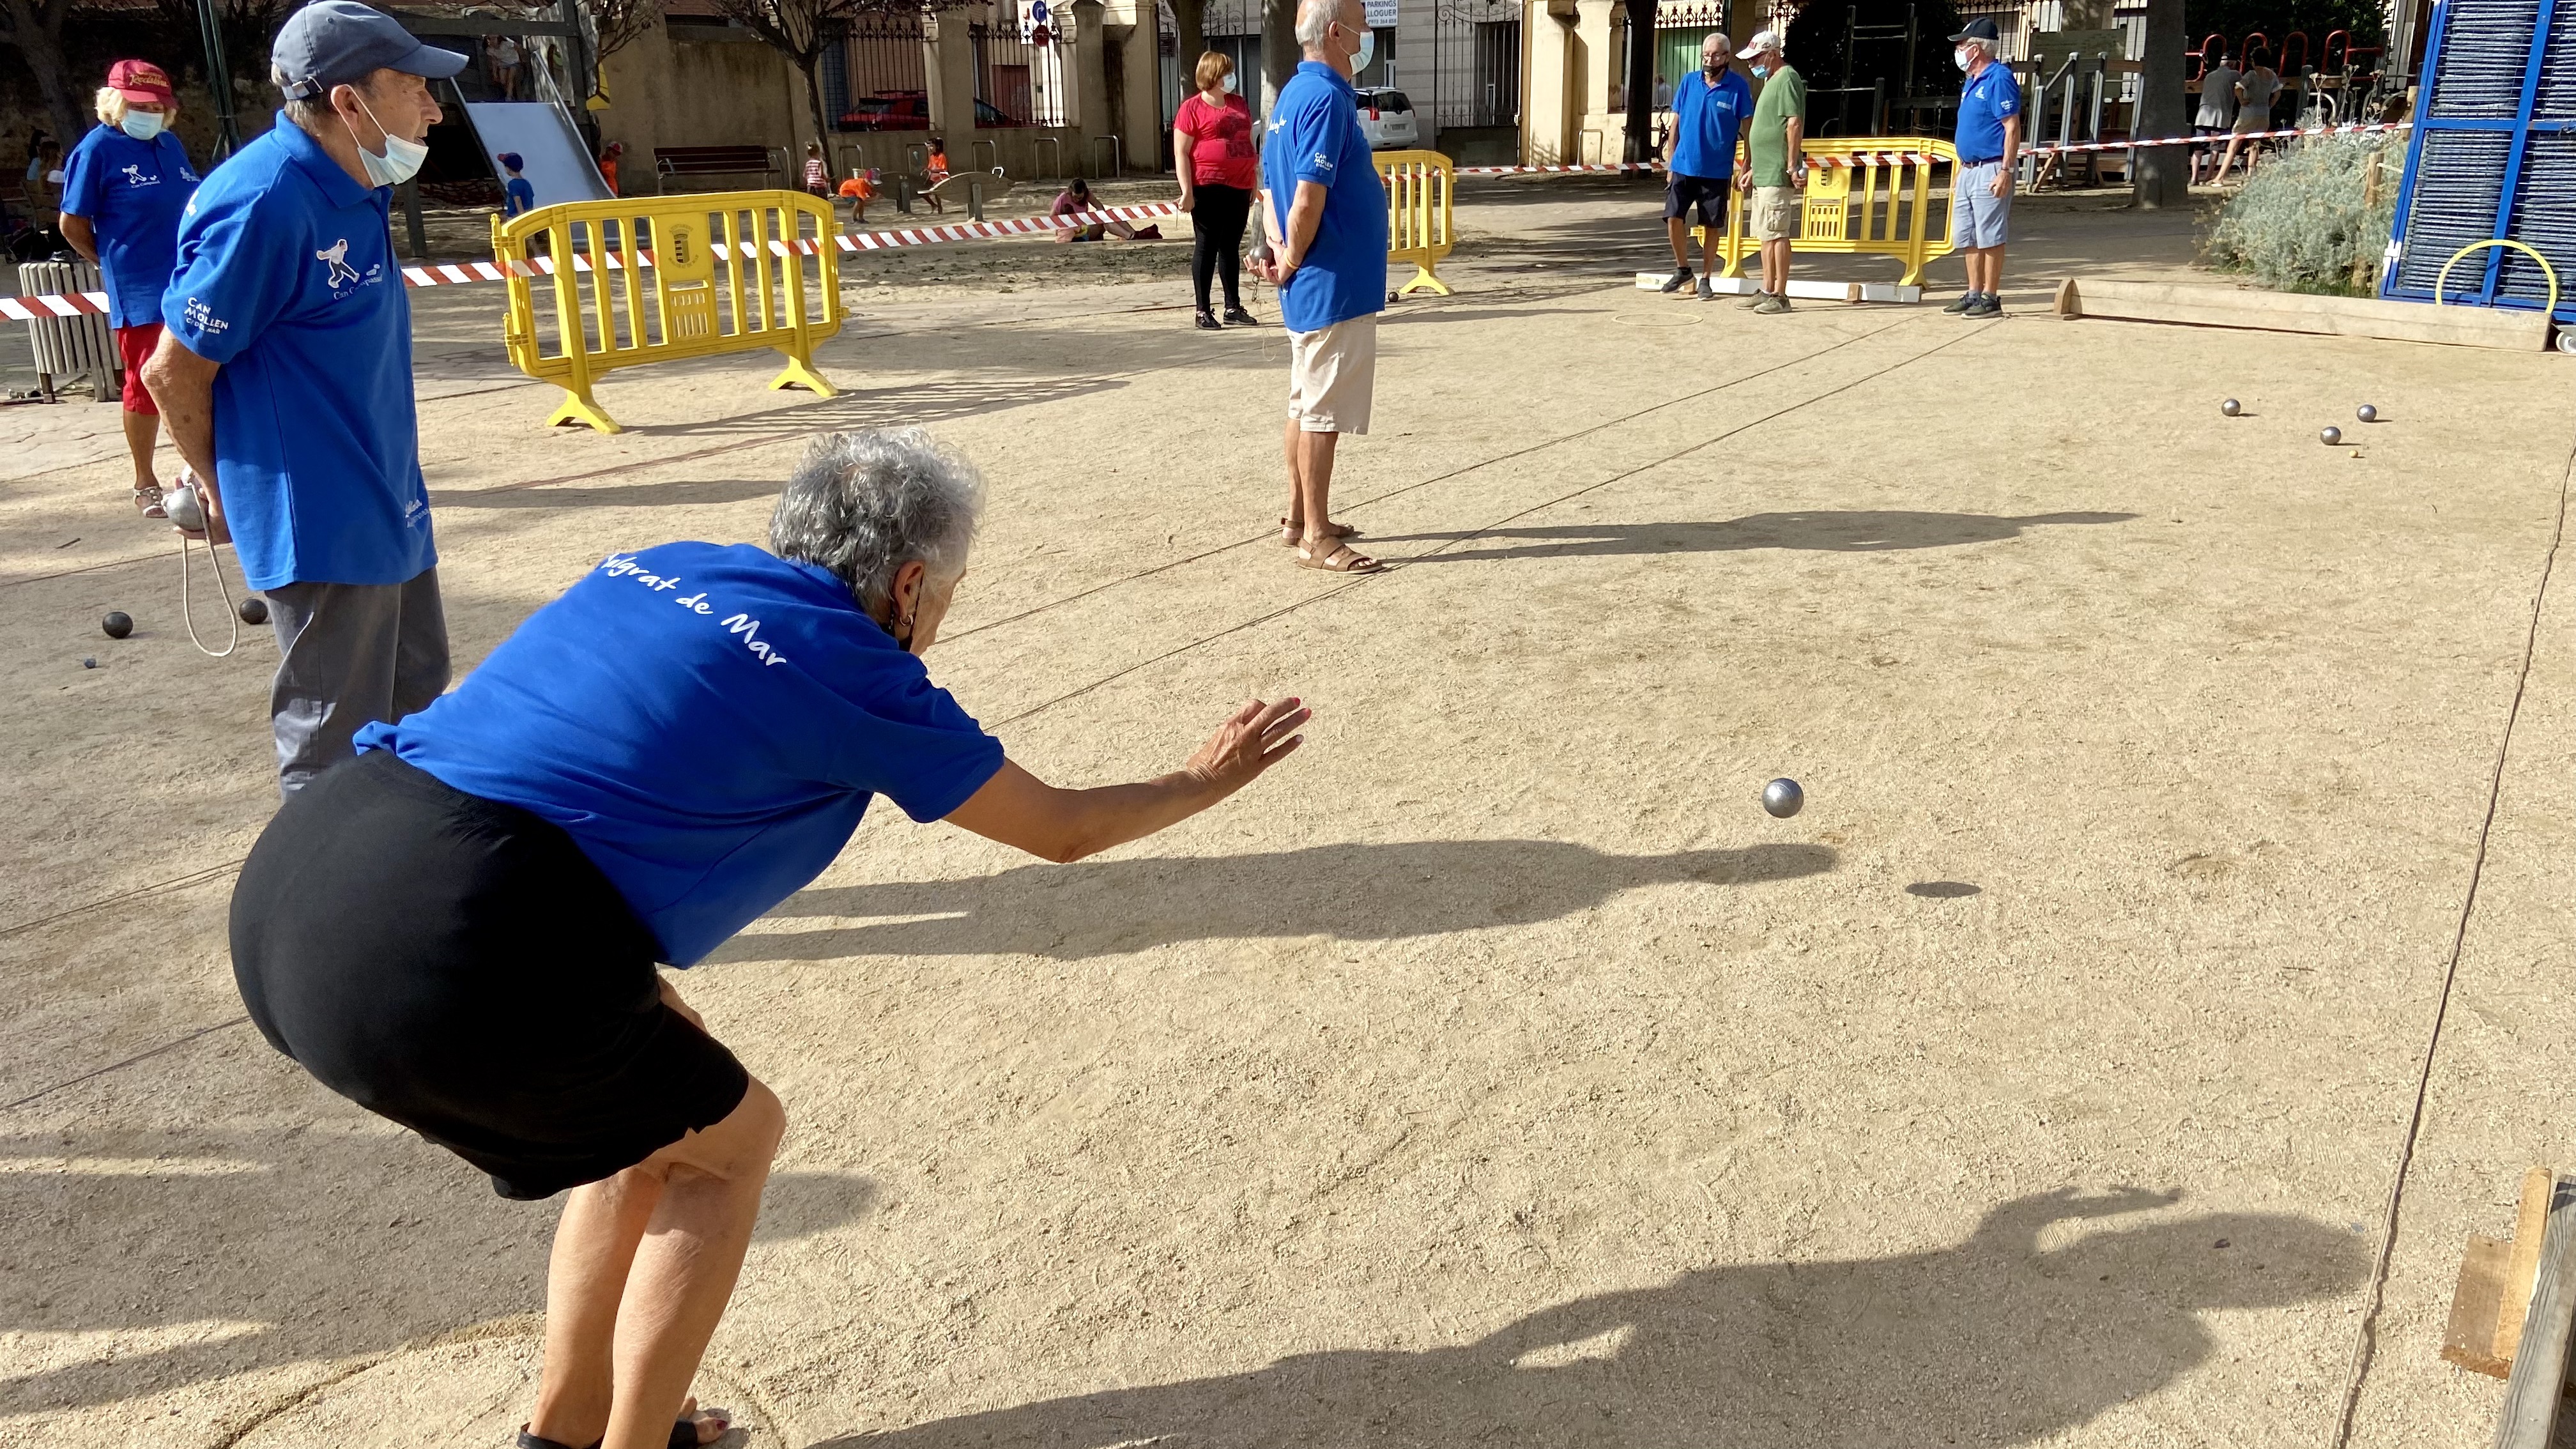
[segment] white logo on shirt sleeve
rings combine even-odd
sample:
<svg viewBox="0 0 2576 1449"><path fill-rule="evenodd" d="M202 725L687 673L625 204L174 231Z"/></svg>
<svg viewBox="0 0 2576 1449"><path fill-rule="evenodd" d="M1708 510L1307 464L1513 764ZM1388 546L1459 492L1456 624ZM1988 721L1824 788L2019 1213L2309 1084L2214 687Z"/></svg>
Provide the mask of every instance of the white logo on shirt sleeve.
<svg viewBox="0 0 2576 1449"><path fill-rule="evenodd" d="M203 299L191 297L185 306L184 315L188 329L202 336L219 335L228 330L229 322L213 315L209 305Z"/></svg>

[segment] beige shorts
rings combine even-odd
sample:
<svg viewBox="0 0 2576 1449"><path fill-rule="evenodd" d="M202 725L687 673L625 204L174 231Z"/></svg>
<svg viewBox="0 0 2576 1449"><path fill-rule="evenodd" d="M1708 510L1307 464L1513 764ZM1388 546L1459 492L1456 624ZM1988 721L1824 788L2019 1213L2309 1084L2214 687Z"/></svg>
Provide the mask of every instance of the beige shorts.
<svg viewBox="0 0 2576 1449"><path fill-rule="evenodd" d="M1373 313L1347 319L1316 331L1289 334L1291 362L1288 414L1304 432L1366 434L1372 400L1378 316Z"/></svg>
<svg viewBox="0 0 2576 1449"><path fill-rule="evenodd" d="M1753 239L1759 243L1797 238L1802 229L1802 200L1797 189L1784 185L1754 188L1750 225Z"/></svg>

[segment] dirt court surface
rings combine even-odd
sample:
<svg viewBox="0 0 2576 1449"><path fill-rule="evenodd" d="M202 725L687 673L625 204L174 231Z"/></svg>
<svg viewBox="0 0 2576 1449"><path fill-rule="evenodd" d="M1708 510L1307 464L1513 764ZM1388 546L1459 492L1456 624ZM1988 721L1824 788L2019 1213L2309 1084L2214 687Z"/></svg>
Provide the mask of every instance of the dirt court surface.
<svg viewBox="0 0 2576 1449"><path fill-rule="evenodd" d="M2545 580L2574 449L2569 358L2047 318L2045 287L2075 268L2172 275L2189 256L2189 218L2119 214L2101 197L2026 203L2002 321L1814 303L1778 319L1634 291L1626 273L1660 263L1650 190L1563 182L1471 192L1453 296L1389 312L1372 435L1346 444L1336 497L1394 571L1359 581L1296 570L1276 542L1283 337L1190 331L1183 283L1066 276L1031 290L874 295L819 359L841 397L765 393L766 354L617 375L600 390L625 435L541 429L557 395L505 367L491 289L416 293L422 433L460 667L608 553L677 538L753 540L804 437L822 428L923 421L988 470L995 502L932 672L1046 779L1092 784L1164 771L1244 697L1300 693L1319 710L1306 750L1227 806L1091 863L1056 868L880 807L826 875L680 982L792 1121L743 1284L698 1387L765 1447L2299 1445L2332 1443L2369 1321L2352 1445L2483 1445L2501 1389L2435 1357L2463 1234L2507 1232L2520 1169L2570 1159L2569 762L2576 759L2576 611ZM133 517L109 408L0 410L1 806L13 820L0 892L0 1441L51 1446L501 1446L526 1412L551 1207L503 1202L458 1162L324 1092L241 1023L222 934L232 870L271 812L265 630L220 662L187 647L170 535ZM2388 1196L2477 871L2385 1287L2377 1274ZM1057 266L1040 245L945 252L945 268ZM1806 813L1775 822L1756 803L1772 775L1805 782Z"/></svg>

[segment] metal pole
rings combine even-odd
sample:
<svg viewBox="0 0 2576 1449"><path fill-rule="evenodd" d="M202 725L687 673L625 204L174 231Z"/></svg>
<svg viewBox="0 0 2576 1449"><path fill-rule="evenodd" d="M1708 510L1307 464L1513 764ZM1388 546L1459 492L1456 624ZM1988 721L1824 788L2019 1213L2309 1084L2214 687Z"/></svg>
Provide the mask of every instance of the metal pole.
<svg viewBox="0 0 2576 1449"><path fill-rule="evenodd" d="M402 206L407 226L408 255L415 261L426 259L428 251L423 213L420 203L417 179L404 181L397 189L397 196Z"/></svg>
<svg viewBox="0 0 2576 1449"><path fill-rule="evenodd" d="M233 107L232 79L224 49L215 0L197 0L197 9L208 69L208 86L216 110L217 138L210 161L219 164L240 148L241 138Z"/></svg>

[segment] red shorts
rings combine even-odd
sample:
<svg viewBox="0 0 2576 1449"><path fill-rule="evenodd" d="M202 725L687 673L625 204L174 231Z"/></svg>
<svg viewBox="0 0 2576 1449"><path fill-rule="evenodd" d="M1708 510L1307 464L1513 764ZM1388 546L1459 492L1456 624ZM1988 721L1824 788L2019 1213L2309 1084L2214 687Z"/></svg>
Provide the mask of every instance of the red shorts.
<svg viewBox="0 0 2576 1449"><path fill-rule="evenodd" d="M142 382L141 367L155 350L164 330L163 324L155 322L114 329L123 369L122 405L123 411L156 416L159 410Z"/></svg>

